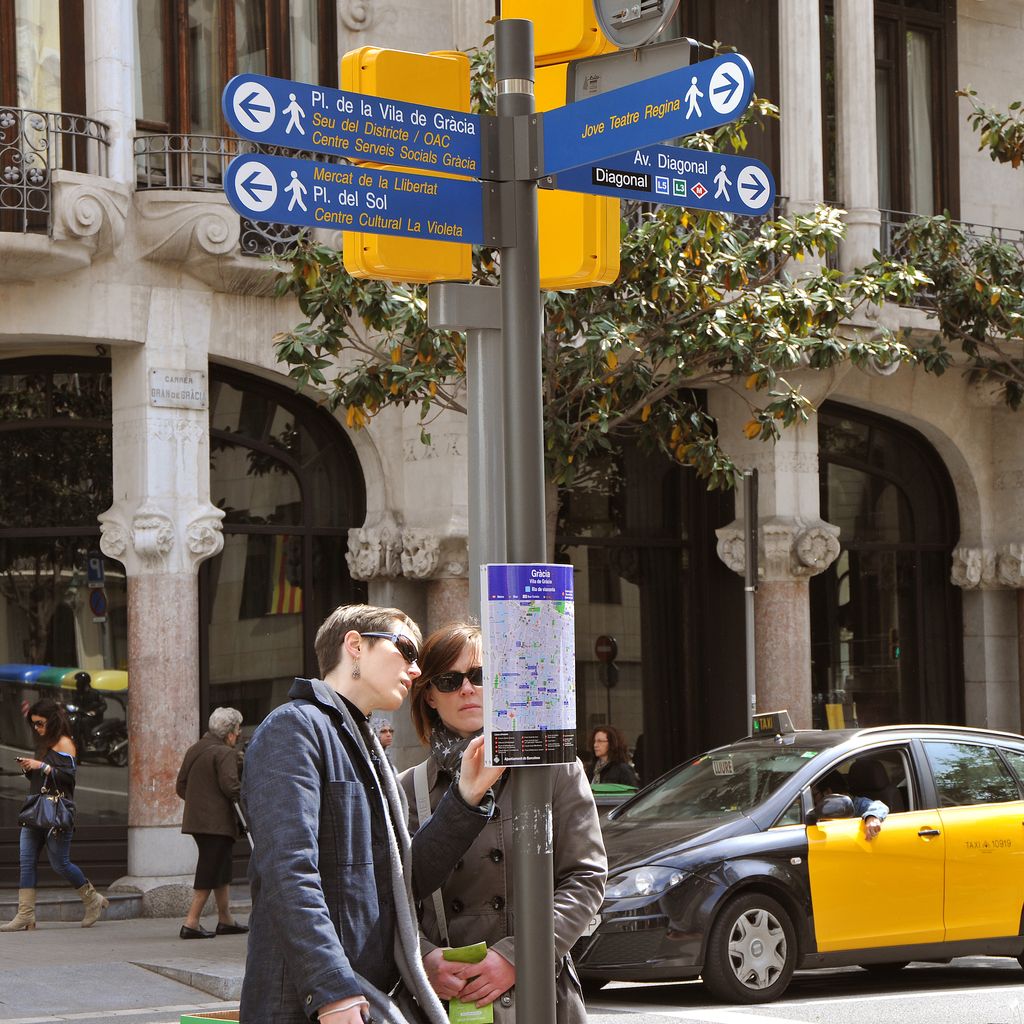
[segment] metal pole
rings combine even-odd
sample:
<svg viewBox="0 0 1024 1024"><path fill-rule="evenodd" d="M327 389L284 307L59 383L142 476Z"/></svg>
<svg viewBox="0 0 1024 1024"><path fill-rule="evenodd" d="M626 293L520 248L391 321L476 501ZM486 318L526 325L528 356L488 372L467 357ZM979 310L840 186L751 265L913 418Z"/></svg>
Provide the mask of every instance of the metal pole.
<svg viewBox="0 0 1024 1024"><path fill-rule="evenodd" d="M744 588L745 606L747 708L748 716L752 716L757 712L756 683L755 606L755 596L758 580L758 478L756 468L743 472L744 491L743 495L744 505L745 570Z"/></svg>
<svg viewBox="0 0 1024 1024"><path fill-rule="evenodd" d="M515 180L502 186L513 193L516 245L501 249L502 321L504 339L504 405L508 559L513 562L543 562L546 557L544 493L541 339L543 322L539 277L537 190L536 180ZM516 1020L538 1024L555 1020L555 963L553 925L553 876L550 767L513 769L513 826L512 867L515 882ZM534 114L533 24L517 18L497 21L495 34L497 107L499 118Z"/></svg>
<svg viewBox="0 0 1024 1024"><path fill-rule="evenodd" d="M506 561L505 521L505 484L503 443L504 425L500 414L502 395L502 336L500 330L471 330L467 331L466 371L467 375L468 405L469 607L478 620L482 612L480 565Z"/></svg>

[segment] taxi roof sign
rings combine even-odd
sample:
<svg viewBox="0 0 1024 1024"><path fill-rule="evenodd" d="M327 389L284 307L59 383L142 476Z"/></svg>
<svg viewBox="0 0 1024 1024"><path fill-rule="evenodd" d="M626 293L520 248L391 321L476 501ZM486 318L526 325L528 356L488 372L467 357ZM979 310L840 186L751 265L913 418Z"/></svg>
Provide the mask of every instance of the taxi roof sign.
<svg viewBox="0 0 1024 1024"><path fill-rule="evenodd" d="M788 710L782 710L752 715L751 735L755 737L773 735L780 735L791 734L795 732Z"/></svg>

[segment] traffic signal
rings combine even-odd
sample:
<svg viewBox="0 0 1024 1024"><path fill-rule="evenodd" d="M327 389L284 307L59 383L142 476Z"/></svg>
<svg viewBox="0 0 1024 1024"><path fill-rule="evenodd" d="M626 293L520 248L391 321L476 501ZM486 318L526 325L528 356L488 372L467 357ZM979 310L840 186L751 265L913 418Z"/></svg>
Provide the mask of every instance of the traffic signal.
<svg viewBox="0 0 1024 1024"><path fill-rule="evenodd" d="M611 284L618 278L620 262L620 203L617 199L549 189L540 189L538 199L540 276L542 289L551 290L571 289ZM565 104L567 64L558 64L536 68L535 93L538 111L548 110Z"/></svg>
<svg viewBox="0 0 1024 1024"><path fill-rule="evenodd" d="M540 66L566 63L571 60L613 51L617 49L603 34L598 23L593 0L566 0L556 3L551 0L502 0L501 17L509 19L517 18L532 21L534 26L535 65Z"/></svg>
<svg viewBox="0 0 1024 1024"><path fill-rule="evenodd" d="M548 290L570 289L612 284L619 274L620 232L620 202L616 199L541 188L538 202L540 275L542 288ZM565 105L568 61L614 51L618 48L606 38L600 29L592 0L567 0L558 4L547 0L502 0L502 18L524 18L533 22L536 72L535 93L537 110L541 112Z"/></svg>
<svg viewBox="0 0 1024 1024"><path fill-rule="evenodd" d="M889 659L892 661L898 661L902 654L898 630L894 627L889 629L888 638L888 647Z"/></svg>
<svg viewBox="0 0 1024 1024"><path fill-rule="evenodd" d="M463 53L449 51L425 54L367 46L346 53L341 62L341 88L373 96L467 112L470 108L469 58ZM343 260L346 270L354 277L427 283L437 281L469 281L472 275L471 245L346 230L343 234ZM398 171L407 169L371 162L374 167ZM457 175L430 173L446 177Z"/></svg>

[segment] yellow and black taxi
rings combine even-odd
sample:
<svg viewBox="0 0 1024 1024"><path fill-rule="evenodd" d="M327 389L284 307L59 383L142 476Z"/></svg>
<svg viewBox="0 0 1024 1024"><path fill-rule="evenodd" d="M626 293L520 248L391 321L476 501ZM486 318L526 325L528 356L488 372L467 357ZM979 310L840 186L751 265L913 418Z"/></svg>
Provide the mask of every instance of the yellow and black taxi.
<svg viewBox="0 0 1024 1024"><path fill-rule="evenodd" d="M1024 968L1024 736L952 726L910 725L835 731L794 731L783 712L755 718L753 735L682 764L612 811L604 831L610 866L605 901L589 932L572 951L584 982L701 978L716 997L735 1003L767 1002L782 996L795 969L857 965L879 972L896 971L910 962L980 954L1016 957Z"/></svg>

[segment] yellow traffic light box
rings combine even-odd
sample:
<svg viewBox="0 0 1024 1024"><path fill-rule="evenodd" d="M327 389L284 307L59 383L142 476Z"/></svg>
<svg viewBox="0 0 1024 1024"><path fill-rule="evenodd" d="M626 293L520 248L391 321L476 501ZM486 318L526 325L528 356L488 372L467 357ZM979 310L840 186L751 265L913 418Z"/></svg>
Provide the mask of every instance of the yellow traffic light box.
<svg viewBox="0 0 1024 1024"><path fill-rule="evenodd" d="M620 263L620 203L618 199L541 188L538 195L539 252L541 287L548 290L573 289L611 284L618 278ZM565 104L567 64L560 64L536 68L535 94L538 112L548 110Z"/></svg>
<svg viewBox="0 0 1024 1024"><path fill-rule="evenodd" d="M346 53L341 62L341 88L387 99L418 103L463 112L470 110L469 57L457 51L425 54L367 46ZM437 281L469 281L472 274L472 250L469 244L347 231L343 233L343 260L346 270L354 277L427 283ZM372 166L398 171L403 169L373 162Z"/></svg>
<svg viewBox="0 0 1024 1024"><path fill-rule="evenodd" d="M534 28L535 66L542 66L564 63L574 59L615 51L617 47L606 38L600 29L592 0L502 0L501 16L508 19L519 18L533 21Z"/></svg>

